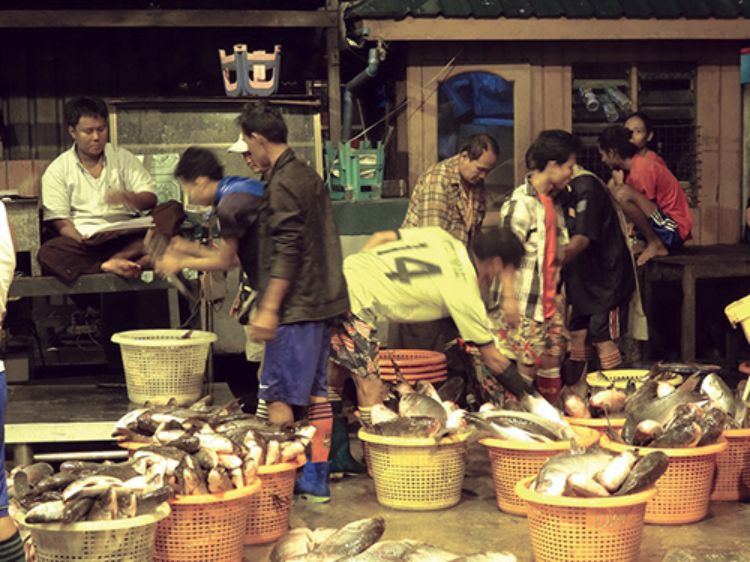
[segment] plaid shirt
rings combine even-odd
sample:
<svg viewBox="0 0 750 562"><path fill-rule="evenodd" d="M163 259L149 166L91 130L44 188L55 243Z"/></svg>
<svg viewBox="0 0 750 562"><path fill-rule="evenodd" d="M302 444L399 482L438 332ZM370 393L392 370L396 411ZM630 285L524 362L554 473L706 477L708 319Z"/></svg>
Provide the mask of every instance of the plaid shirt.
<svg viewBox="0 0 750 562"><path fill-rule="evenodd" d="M464 189L462 185L458 165L459 156L456 155L432 166L420 177L413 191L402 228L433 226L439 226L468 246L475 232L481 227L486 211L485 197L483 184Z"/></svg>
<svg viewBox="0 0 750 562"><path fill-rule="evenodd" d="M510 197L503 205L500 212L500 225L506 227L510 227L523 243L526 250L516 277L516 289L521 315L540 323L545 321L543 306L543 270L546 232L544 207L536 191L527 178L526 183L515 189ZM556 255L555 279L559 280L561 266L564 253L564 247L569 240L562 210L559 205L555 205L557 242Z"/></svg>

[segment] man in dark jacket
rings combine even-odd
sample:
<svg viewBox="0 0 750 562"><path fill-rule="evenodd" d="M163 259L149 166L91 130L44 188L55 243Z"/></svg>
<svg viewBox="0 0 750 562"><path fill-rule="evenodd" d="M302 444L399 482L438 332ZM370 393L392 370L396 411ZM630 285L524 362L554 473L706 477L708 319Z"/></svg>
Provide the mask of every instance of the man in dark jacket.
<svg viewBox="0 0 750 562"><path fill-rule="evenodd" d="M259 307L251 322L251 334L254 339L267 342L258 396L268 403L269 420L278 423L288 423L294 420L293 407L309 406L307 417L317 429L310 457L297 484L296 491L312 501L329 501L330 493L328 488L330 439L332 427L332 411L327 395L327 368L330 349L330 325L334 318L347 312L350 307L342 268L342 251L331 204L322 180L310 166L298 159L287 144L287 127L279 111L268 104L246 104L238 120L251 157L259 166L268 167L264 205L259 224L259 269L258 274Z"/></svg>

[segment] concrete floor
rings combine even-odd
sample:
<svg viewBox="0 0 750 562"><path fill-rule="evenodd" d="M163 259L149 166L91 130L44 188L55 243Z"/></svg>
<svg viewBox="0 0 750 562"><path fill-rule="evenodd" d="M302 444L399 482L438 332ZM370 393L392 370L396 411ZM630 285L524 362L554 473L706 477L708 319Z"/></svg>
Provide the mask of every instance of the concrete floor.
<svg viewBox="0 0 750 562"><path fill-rule="evenodd" d="M332 501L328 504L311 505L301 501L295 501L290 520L291 527L338 527L357 519L380 515L386 519L385 539L410 539L426 542L459 554L470 554L486 550L509 551L521 562L533 561L526 519L505 514L497 509L487 453L482 446L473 443L470 447L466 476L461 503L451 509L431 512L405 512L382 507L376 501L373 481L367 477L351 477L331 485ZM640 561L660 561L673 549L693 549L704 554L736 552L744 548L750 550L750 504L712 502L708 517L702 522L691 525L671 527L647 525L644 530ZM254 562L266 562L273 545L258 547L247 547L245 553L246 560ZM727 562L738 559L730 556L721 560Z"/></svg>

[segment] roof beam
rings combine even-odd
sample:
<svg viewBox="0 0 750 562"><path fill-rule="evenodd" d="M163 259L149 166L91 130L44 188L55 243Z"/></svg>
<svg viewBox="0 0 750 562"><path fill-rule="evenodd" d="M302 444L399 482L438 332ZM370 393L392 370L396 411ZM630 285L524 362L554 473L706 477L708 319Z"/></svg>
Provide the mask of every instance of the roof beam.
<svg viewBox="0 0 750 562"><path fill-rule="evenodd" d="M750 19L703 19L699 20L685 19L607 19L531 18L527 19L509 18L486 19L466 18L421 18L407 17L399 21L372 19L361 20L358 25L369 29L370 37L393 41L491 41L642 40L743 40L750 37Z"/></svg>
<svg viewBox="0 0 750 562"><path fill-rule="evenodd" d="M258 28L262 27L293 28L309 27L326 28L336 27L339 23L336 12L323 10L315 11L293 10L228 10L213 9L209 10L0 10L0 28L130 28L159 27L180 28L235 27Z"/></svg>

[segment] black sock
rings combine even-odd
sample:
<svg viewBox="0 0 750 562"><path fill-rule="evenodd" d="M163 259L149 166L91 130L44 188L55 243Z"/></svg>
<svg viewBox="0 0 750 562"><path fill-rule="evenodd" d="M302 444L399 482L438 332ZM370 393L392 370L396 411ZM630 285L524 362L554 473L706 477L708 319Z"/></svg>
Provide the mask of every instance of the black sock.
<svg viewBox="0 0 750 562"><path fill-rule="evenodd" d="M4 541L0 543L0 561L5 562L25 562L26 558L24 548L20 535L17 531L16 533Z"/></svg>

